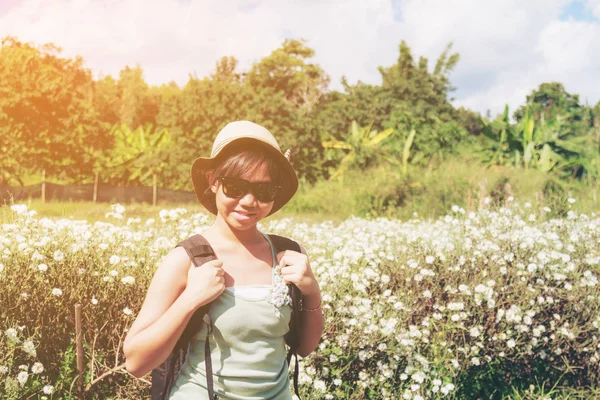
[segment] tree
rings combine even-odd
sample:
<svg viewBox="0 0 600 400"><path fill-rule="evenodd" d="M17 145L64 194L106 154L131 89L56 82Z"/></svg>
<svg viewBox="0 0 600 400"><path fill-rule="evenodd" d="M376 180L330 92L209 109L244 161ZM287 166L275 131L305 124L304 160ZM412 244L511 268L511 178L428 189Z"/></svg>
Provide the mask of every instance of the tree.
<svg viewBox="0 0 600 400"><path fill-rule="evenodd" d="M589 162L589 157L584 157L588 137L571 135L569 129L564 129L562 124L569 123L560 116L547 121L542 117L540 121L536 122L534 114L530 109L526 108L520 121L514 125L510 124L508 106L506 106L502 117L490 123L481 122L484 127L483 132L488 141L486 147L483 151L483 161L488 164L511 164L518 167L535 168L545 172L554 172L565 177L580 177L595 167L594 163Z"/></svg>
<svg viewBox="0 0 600 400"><path fill-rule="evenodd" d="M105 160L104 168L108 171L113 182L130 184L133 183L141 183L147 181L149 177L155 174L161 173L165 167L163 160L164 156L164 150L170 147L171 141L171 137L167 129L155 130L150 125L145 128L140 126L135 130L130 129L126 124L117 125L111 130L111 134L114 138L115 147L111 151L110 158Z"/></svg>
<svg viewBox="0 0 600 400"><path fill-rule="evenodd" d="M282 93L285 99L295 107L309 113L325 92L330 80L327 74L317 64L309 63L308 59L314 56L314 51L306 46L304 41L289 39L284 41L281 47L277 49L254 65L247 74L245 78L245 83L256 89L267 89L276 93Z"/></svg>
<svg viewBox="0 0 600 400"><path fill-rule="evenodd" d="M579 103L578 95L573 95L567 92L562 84L555 82L543 83L529 94L526 99L526 103L518 108L514 115L514 117L517 122L524 118L528 109L531 116L535 123L544 122L549 122L555 119L561 119L560 127L563 131L560 135L576 135L585 134L582 121L584 114L584 109Z"/></svg>
<svg viewBox="0 0 600 400"><path fill-rule="evenodd" d="M352 167L356 167L365 168L375 158L385 140L389 138L394 133L393 129L387 129L381 132L373 131L371 125L364 127L360 127L354 120L351 125L351 131L346 142L335 140L324 141L322 144L324 148L335 149L342 149L348 151L345 156L341 159L338 169L329 178L334 179L342 174Z"/></svg>
<svg viewBox="0 0 600 400"><path fill-rule="evenodd" d="M121 124L125 124L132 128L140 126L152 125L156 125L156 116L160 107L156 92L150 90L143 78L143 71L138 64L135 68L126 67L120 71L118 84L119 102L119 117Z"/></svg>
<svg viewBox="0 0 600 400"><path fill-rule="evenodd" d="M87 172L89 166L85 162L80 146L83 142L93 146L101 146L105 139L98 125L93 103L91 71L83 68L81 58L69 59L59 57L60 49L51 44L38 47L8 37L2 40L0 51L0 166L5 180L23 183L23 177L32 174L38 174L44 169L48 175L59 177L74 177Z"/></svg>

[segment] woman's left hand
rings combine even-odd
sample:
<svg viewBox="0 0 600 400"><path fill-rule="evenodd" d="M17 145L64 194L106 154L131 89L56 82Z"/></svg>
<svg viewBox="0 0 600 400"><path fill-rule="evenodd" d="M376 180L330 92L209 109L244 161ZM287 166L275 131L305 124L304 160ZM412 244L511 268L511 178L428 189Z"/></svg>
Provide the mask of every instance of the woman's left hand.
<svg viewBox="0 0 600 400"><path fill-rule="evenodd" d="M312 271L306 254L290 250L286 250L277 254L277 259L281 269L281 273L282 277L287 284L291 283L295 284L302 293L303 296L310 296L319 295L320 291L318 283Z"/></svg>

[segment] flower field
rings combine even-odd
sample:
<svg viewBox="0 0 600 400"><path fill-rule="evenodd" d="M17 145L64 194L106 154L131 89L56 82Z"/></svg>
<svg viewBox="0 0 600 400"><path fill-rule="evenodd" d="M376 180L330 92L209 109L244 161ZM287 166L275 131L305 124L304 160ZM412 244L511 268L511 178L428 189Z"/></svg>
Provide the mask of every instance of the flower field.
<svg viewBox="0 0 600 400"><path fill-rule="evenodd" d="M455 205L444 218L427 221L416 217L407 221L350 218L342 222L307 223L291 218L263 220L261 230L294 238L305 246L321 287L325 314L325 332L319 349L301 362L300 382L303 399L544 399L600 397L600 287L600 217L571 211L558 218L548 208L540 210L514 202L511 207L468 212ZM102 222L42 218L22 204L0 210L0 399L76 399L75 304L82 304L85 363L85 388L88 398L148 399L150 378L137 380L123 369L122 343L128 326L133 322L158 262L178 241L204 229L213 218L183 209L162 210L154 219L129 218L124 207L115 204Z"/></svg>

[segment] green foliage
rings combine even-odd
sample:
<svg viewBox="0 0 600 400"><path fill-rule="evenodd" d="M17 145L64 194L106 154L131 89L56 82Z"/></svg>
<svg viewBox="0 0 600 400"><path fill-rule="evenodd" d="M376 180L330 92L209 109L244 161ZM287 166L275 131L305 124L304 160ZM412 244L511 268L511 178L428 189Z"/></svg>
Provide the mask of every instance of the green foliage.
<svg viewBox="0 0 600 400"><path fill-rule="evenodd" d="M330 79L326 73L316 64L307 61L315 55L314 50L308 48L303 40L286 39L280 47L254 65L247 74L244 82L255 89L265 89L273 93L281 93L291 105L308 114L323 95L329 83Z"/></svg>
<svg viewBox="0 0 600 400"><path fill-rule="evenodd" d="M108 157L95 154L98 170L105 168L113 182L130 184L140 182L146 182L154 174L159 174L166 168L166 164L163 160L172 145L171 138L167 129L155 130L149 124L146 129L140 126L136 130L132 130L126 125L115 125L111 131L111 135L114 139L115 145Z"/></svg>
<svg viewBox="0 0 600 400"><path fill-rule="evenodd" d="M449 77L460 59L449 43L430 70L428 58L415 56L406 42L401 41L396 64L378 69L383 81L378 85L359 82L352 85L342 78L343 92L328 91L330 77L313 59L315 52L302 40L289 39L245 71L240 71L235 56L224 57L217 61L213 73L201 78L194 75L181 87L174 83L158 86L147 85L141 66L124 67L116 78L107 76L95 81L80 59L61 58L59 49L52 45L36 47L9 37L3 40L0 54L0 183L39 182L43 170L50 181L65 183L91 182L99 172L101 182L148 185L150 176L156 173L159 187L190 190L189 166L196 157L210 153L212 141L219 130L232 120L248 119L264 125L275 134L283 150L291 149L293 164L302 182L314 183L333 174L338 176L352 166L363 168L392 162L406 177L410 166L437 166L448 157L470 151L479 151L484 165L511 165L544 171L566 182L575 179L593 185L600 179L600 103L593 107L580 105L578 96L567 93L560 83L543 83L527 97L526 103L515 112L516 123L510 120L508 110L497 120L485 121L475 112L451 105L453 88ZM352 122L376 132L395 132L373 147L355 138ZM143 148L123 137L133 136L158 137L163 134L169 137L159 150L150 144ZM352 147L341 148L338 143L346 143Z"/></svg>
<svg viewBox="0 0 600 400"><path fill-rule="evenodd" d="M594 181L598 178L599 174L598 166L600 161L600 142L591 135L575 135L574 131L566 125L572 124L564 115L558 115L546 121L543 114L537 114L528 107L520 114L520 122L514 125L510 123L508 116L508 106L506 106L502 117L491 122L487 123L481 120L484 136L488 139L481 151L482 161L488 165L512 165L525 168L535 168L547 173L553 173L565 179L586 177ZM540 119L536 121L536 115L540 115Z"/></svg>
<svg viewBox="0 0 600 400"><path fill-rule="evenodd" d="M9 37L2 40L0 51L0 141L0 180L21 182L24 176L34 171L39 173L44 169L49 176L79 178L88 167L79 150L84 143L92 147L100 147L105 137L98 125L92 101L92 80L90 71L83 68L81 58L69 59L58 57L59 49L52 45L46 45L38 48L31 45L22 43Z"/></svg>
<svg viewBox="0 0 600 400"><path fill-rule="evenodd" d="M393 129L387 129L381 132L373 131L371 125L364 127L359 127L355 120L351 125L351 130L346 142L331 140L322 142L322 147L330 149L342 149L348 151L339 164L339 168L330 176L330 180L334 179L353 167L364 168L377 156L384 156L380 154L382 146L390 137L394 132Z"/></svg>

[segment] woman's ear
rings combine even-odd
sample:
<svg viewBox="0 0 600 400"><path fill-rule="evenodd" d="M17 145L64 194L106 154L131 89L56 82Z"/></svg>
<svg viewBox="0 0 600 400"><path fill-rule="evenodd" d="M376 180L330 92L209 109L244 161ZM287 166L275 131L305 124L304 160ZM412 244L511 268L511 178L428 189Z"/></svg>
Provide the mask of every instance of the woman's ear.
<svg viewBox="0 0 600 400"><path fill-rule="evenodd" d="M216 194L218 188L217 183L218 180L214 178L214 172L212 171L207 171L206 174L207 181L209 182L209 187L212 192Z"/></svg>

